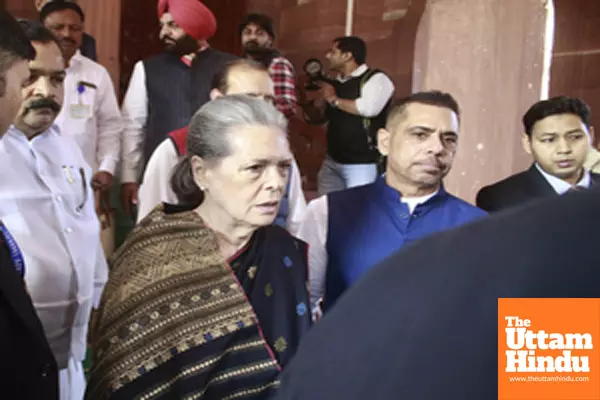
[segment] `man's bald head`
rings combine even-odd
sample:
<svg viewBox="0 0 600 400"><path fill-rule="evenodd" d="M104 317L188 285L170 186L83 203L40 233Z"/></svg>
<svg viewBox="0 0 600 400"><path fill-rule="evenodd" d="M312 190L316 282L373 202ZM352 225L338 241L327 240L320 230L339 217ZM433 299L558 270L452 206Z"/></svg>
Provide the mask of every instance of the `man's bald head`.
<svg viewBox="0 0 600 400"><path fill-rule="evenodd" d="M223 95L242 94L246 94L257 97L260 97L272 102L274 97L273 83L266 67L261 64L251 60L241 59L229 63L213 77L213 81L211 95L212 99Z"/></svg>

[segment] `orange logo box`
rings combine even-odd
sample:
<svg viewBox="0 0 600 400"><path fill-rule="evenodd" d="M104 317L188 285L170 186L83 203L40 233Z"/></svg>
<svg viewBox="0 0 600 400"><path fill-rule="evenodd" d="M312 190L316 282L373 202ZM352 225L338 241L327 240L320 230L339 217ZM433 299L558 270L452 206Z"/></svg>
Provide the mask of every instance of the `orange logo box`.
<svg viewBox="0 0 600 400"><path fill-rule="evenodd" d="M600 400L600 299L499 299L498 308L498 378L499 400Z"/></svg>

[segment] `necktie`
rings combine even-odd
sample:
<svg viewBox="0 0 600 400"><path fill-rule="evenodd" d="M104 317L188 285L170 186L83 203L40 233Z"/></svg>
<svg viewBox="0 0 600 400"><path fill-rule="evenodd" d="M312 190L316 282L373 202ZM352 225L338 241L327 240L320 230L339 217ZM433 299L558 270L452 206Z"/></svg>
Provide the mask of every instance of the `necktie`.
<svg viewBox="0 0 600 400"><path fill-rule="evenodd" d="M575 186L571 186L568 190L568 192L573 192L582 191L586 189L585 187L576 185Z"/></svg>

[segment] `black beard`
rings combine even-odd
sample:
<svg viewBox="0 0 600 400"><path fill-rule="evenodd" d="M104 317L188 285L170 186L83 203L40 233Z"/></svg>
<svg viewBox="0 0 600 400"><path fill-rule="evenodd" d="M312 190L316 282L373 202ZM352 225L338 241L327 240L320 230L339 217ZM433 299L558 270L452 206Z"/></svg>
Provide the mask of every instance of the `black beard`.
<svg viewBox="0 0 600 400"><path fill-rule="evenodd" d="M244 57L253 59L253 60L262 64L268 67L272 60L277 54L276 50L269 48L257 46L248 46L248 42L244 48Z"/></svg>
<svg viewBox="0 0 600 400"><path fill-rule="evenodd" d="M172 44L166 44L163 38L163 43L165 43L166 51L173 54L177 56L181 56L189 54L195 53L199 50L199 46L197 41L192 36L187 35L182 38L176 41Z"/></svg>

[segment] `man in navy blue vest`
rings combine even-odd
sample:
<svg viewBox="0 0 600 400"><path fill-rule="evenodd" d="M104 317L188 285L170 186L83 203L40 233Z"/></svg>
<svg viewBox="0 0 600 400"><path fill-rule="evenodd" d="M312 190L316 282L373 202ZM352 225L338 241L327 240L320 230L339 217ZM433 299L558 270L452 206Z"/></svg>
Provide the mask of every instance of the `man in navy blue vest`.
<svg viewBox="0 0 600 400"><path fill-rule="evenodd" d="M123 101L122 112L125 126L122 143L121 202L124 212L129 215L133 214L133 207L138 201L138 184L149 158L158 145L173 131L185 127L195 112L210 99L211 83L214 76L228 62L238 58L230 54L221 52L211 47L207 41L216 33L217 22L213 13L199 0L159 0L157 9L160 25L159 39L164 43L166 51L136 63Z"/></svg>
<svg viewBox="0 0 600 400"><path fill-rule="evenodd" d="M453 230L433 235L391 256L369 273L343 297L333 310L305 336L292 362L284 370L278 395L272 400L362 400L366 399L387 400L467 400L498 399L499 364L505 361L499 357L499 325L498 298L600 298L600 256L597 233L600 216L600 186L592 189L560 196L553 196L499 213ZM579 382L554 382L557 390L568 390ZM541 322L533 330L569 329ZM571 309L583 319L588 316L577 309ZM599 386L590 379L588 388L595 389ZM524 373L520 376L535 375L543 377L544 373ZM584 373L575 375L580 379L587 377ZM575 398L567 395L553 398ZM578 354L591 354L588 349Z"/></svg>
<svg viewBox="0 0 600 400"><path fill-rule="evenodd" d="M451 95L437 91L417 93L401 100L391 108L385 128L378 131L378 148L382 155L387 157L386 172L371 184L332 193L321 197L309 204L305 219L301 225L298 236L309 244L309 256L311 305L316 316L320 313L319 302L324 297L324 311L328 310L343 293L375 265L407 244L430 234L458 226L485 215L485 212L446 192L442 180L451 169L458 142L460 113L458 104Z"/></svg>
<svg viewBox="0 0 600 400"><path fill-rule="evenodd" d="M366 63L367 46L361 38L348 36L335 39L326 56L333 71L337 73L337 78L329 83L321 82L320 97L308 105L304 105L305 114L310 123L327 123L327 155L318 174L318 191L320 195L343 189L372 183L377 175L377 163L380 157L376 147L376 133L385 123L388 106L394 92L394 85L388 76L379 70L369 68Z"/></svg>

